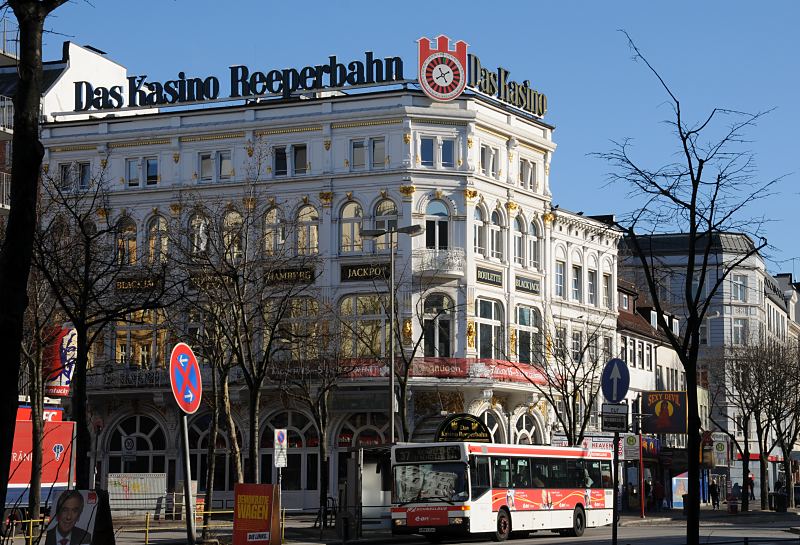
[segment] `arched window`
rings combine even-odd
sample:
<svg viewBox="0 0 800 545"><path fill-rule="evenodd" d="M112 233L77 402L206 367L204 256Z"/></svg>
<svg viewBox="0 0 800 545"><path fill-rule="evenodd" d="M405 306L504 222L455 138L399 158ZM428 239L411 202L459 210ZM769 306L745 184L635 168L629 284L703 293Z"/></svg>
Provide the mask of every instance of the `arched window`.
<svg viewBox="0 0 800 545"><path fill-rule="evenodd" d="M340 223L341 236L340 237L340 253L346 253L361 252L363 248L363 240L361 236L361 230L363 215L361 206L357 203L351 201L342 208Z"/></svg>
<svg viewBox="0 0 800 545"><path fill-rule="evenodd" d="M341 353L343 357L381 357L385 352L388 342L389 329L387 325L387 316L384 307L384 298L375 294L357 294L345 296L340 302L340 318L342 322Z"/></svg>
<svg viewBox="0 0 800 545"><path fill-rule="evenodd" d="M540 239L536 223L532 221L529 226L528 237L528 266L533 268L540 269L541 260L540 259Z"/></svg>
<svg viewBox="0 0 800 545"><path fill-rule="evenodd" d="M493 410L487 410L479 417L486 425L489 430L491 437L492 443L504 443L504 437L503 430L500 420Z"/></svg>
<svg viewBox="0 0 800 545"><path fill-rule="evenodd" d="M209 222L207 218L201 214L196 214L191 217L189 224L191 249L193 254L197 255L206 253L208 248Z"/></svg>
<svg viewBox="0 0 800 545"><path fill-rule="evenodd" d="M519 216L515 219L514 226L514 262L520 266L524 265L525 259L524 253L525 247L524 240L525 232L524 234L525 225L523 219Z"/></svg>
<svg viewBox="0 0 800 545"><path fill-rule="evenodd" d="M476 254L484 256L486 255L486 230L483 213L480 208L476 207L474 214L473 239L474 243L474 250Z"/></svg>
<svg viewBox="0 0 800 545"><path fill-rule="evenodd" d="M208 462L208 452L211 423L211 413L205 413L193 419L188 429L190 456L190 470L192 480L197 480L198 491L205 491ZM236 476L234 471L229 438L224 429L218 429L214 452L215 459L214 478L214 491L229 491L233 490ZM238 445L242 446L241 433L236 433Z"/></svg>
<svg viewBox="0 0 800 545"><path fill-rule="evenodd" d="M137 229L135 221L131 217L124 216L118 221L116 230L117 234L117 262L121 265L130 265L135 264L137 255L136 245L137 241Z"/></svg>
<svg viewBox="0 0 800 545"><path fill-rule="evenodd" d="M280 253L284 245L286 233L286 227L283 215L278 208L272 208L265 213L264 224L264 250L266 255L274 255Z"/></svg>
<svg viewBox="0 0 800 545"><path fill-rule="evenodd" d="M269 417L260 438L260 450L261 460L260 467L262 483L272 483L277 482L277 471L274 467L274 429L286 429L288 449L287 466L282 469L282 489L287 490L318 490L319 460L318 453L319 435L315 426L311 419L301 412L289 410L279 412Z"/></svg>
<svg viewBox="0 0 800 545"><path fill-rule="evenodd" d="M504 318L503 305L498 301L479 298L476 302L477 314L476 319L478 332L478 348L479 358L486 359L506 359L504 336Z"/></svg>
<svg viewBox="0 0 800 545"><path fill-rule="evenodd" d="M538 309L531 307L521 305L517 307L516 318L516 322L518 330L516 336L517 340L516 353L520 363L544 363L544 355L542 337L542 332L541 315Z"/></svg>
<svg viewBox="0 0 800 545"><path fill-rule="evenodd" d="M337 437L337 447L344 448L358 446L372 446L386 443L389 432L388 427L389 423L386 415L382 413L357 413L351 415L344 423Z"/></svg>
<svg viewBox="0 0 800 545"><path fill-rule="evenodd" d="M528 445L543 444L542 432L538 429L537 422L534 416L526 412L519 416L515 425L515 443Z"/></svg>
<svg viewBox="0 0 800 545"><path fill-rule="evenodd" d="M226 213L223 222L223 241L226 258L230 260L236 260L242 257L243 251L243 219L241 214L236 211L230 211Z"/></svg>
<svg viewBox="0 0 800 545"><path fill-rule="evenodd" d="M108 469L110 473L128 472L139 473L160 473L165 471L166 449L165 433L155 420L147 416L141 415L134 415L123 419L111 433L107 447L109 464ZM134 439L136 456L133 460L123 460L123 441L125 437Z"/></svg>
<svg viewBox="0 0 800 545"><path fill-rule="evenodd" d="M162 263L166 262L168 249L167 222L162 216L155 216L149 221L147 230L148 238L148 260L149 264Z"/></svg>
<svg viewBox="0 0 800 545"><path fill-rule="evenodd" d="M317 211L312 205L305 205L298 212L297 254L301 255L306 255L317 254L319 250L319 216Z"/></svg>
<svg viewBox="0 0 800 545"><path fill-rule="evenodd" d="M449 210L445 203L439 200L433 200L427 205L426 212L426 247L430 249L449 249Z"/></svg>
<svg viewBox="0 0 800 545"><path fill-rule="evenodd" d="M386 199L379 202L375 210L375 229L390 230L395 230L397 227L397 222L398 212L395 203L390 200ZM385 235L375 239L376 250L381 251L389 249L389 236ZM395 235L394 245L396 249L397 243L397 238Z"/></svg>
<svg viewBox="0 0 800 545"><path fill-rule="evenodd" d="M489 226L490 232L489 236L490 242L490 256L493 258L502 260L504 256L502 229L503 225L501 216L498 211L493 211L491 215L491 225Z"/></svg>
<svg viewBox="0 0 800 545"><path fill-rule="evenodd" d="M424 356L429 357L451 357L452 335L452 315L454 308L452 299L445 294L435 293L428 296L425 300L423 317L424 337Z"/></svg>

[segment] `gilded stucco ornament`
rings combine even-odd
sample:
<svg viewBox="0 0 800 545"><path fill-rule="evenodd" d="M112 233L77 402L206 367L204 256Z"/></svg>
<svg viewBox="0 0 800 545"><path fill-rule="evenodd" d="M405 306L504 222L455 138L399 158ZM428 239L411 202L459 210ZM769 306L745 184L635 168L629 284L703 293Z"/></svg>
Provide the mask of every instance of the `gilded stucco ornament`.
<svg viewBox="0 0 800 545"><path fill-rule="evenodd" d="M404 186L400 186L399 188L399 192L405 197L411 197L415 191L416 189L414 185L406 185Z"/></svg>
<svg viewBox="0 0 800 545"><path fill-rule="evenodd" d="M475 325L474 321L470 320L467 323L466 335L467 339L467 344L468 348L474 349L475 347L476 334Z"/></svg>
<svg viewBox="0 0 800 545"><path fill-rule="evenodd" d="M478 195L478 191L474 189L465 189L463 192L464 196L467 201L472 201Z"/></svg>
<svg viewBox="0 0 800 545"><path fill-rule="evenodd" d="M412 326L412 322L410 318L406 318L403 323L402 333L404 344L410 344L412 339L412 334L413 330Z"/></svg>

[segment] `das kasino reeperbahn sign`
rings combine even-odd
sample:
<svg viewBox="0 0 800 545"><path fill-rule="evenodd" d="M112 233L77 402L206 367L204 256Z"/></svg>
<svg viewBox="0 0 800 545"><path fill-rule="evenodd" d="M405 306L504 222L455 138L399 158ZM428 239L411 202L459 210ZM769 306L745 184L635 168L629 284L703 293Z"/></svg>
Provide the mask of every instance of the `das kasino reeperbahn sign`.
<svg viewBox="0 0 800 545"><path fill-rule="evenodd" d="M180 70L175 79L163 81L150 80L147 75L128 76L126 85L104 86L96 82L80 81L74 83L74 112L80 112L177 105L223 100L248 99L275 96L288 98L295 93L413 82L405 79L404 62L400 56L376 57L372 51L366 51L361 59L341 60L335 54L318 63L302 67L256 69L243 65L230 65L226 85L216 76L191 76ZM418 40L417 82L424 93L435 101L450 101L459 97L466 89L492 98L536 117L543 117L547 110L547 97L532 86L529 80L515 81L504 67L486 68L475 54L468 53L468 44L460 39L454 43L446 36L440 35L434 40L423 37Z"/></svg>

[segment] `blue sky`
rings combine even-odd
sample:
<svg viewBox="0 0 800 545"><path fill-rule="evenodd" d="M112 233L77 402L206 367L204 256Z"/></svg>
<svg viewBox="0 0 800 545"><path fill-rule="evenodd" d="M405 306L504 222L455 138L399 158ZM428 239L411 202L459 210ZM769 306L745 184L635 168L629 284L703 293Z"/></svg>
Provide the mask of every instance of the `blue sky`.
<svg viewBox="0 0 800 545"><path fill-rule="evenodd" d="M59 58L63 39L97 47L133 72L158 80L174 78L181 69L192 75L217 75L227 82L227 66L240 63L259 70L315 64L336 53L340 58L360 58L367 49L381 56L398 55L404 58L406 77L413 77L418 37L446 34L455 39L464 39L486 67L504 66L518 82L528 78L534 87L549 95L546 121L556 126L554 138L558 145L550 172L555 204L588 214L621 213L631 206L622 187L606 186L607 165L589 154L610 150L611 140L634 137L637 155L652 167L670 161L675 148L661 122L671 113L658 83L642 64L633 62L625 38L617 29L626 29L680 98L688 113L699 117L716 106L752 112L776 108L748 134L758 161L756 176L763 180L785 175L779 195L759 204L772 219L765 233L771 245L769 268L774 272L788 271L800 275L797 212L800 208L797 128L800 124L798 60L800 3L787 1L758 5L744 1L598 2L440 2L409 0L402 2L309 1L304 2L179 0L97 1L74 0L53 13L46 26L55 33L45 36L45 59Z"/></svg>

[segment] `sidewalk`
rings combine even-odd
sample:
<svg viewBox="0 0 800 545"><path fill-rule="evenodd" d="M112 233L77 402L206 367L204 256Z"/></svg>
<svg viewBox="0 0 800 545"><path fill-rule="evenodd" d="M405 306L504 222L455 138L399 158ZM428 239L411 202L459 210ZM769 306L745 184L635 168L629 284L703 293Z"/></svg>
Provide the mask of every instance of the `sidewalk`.
<svg viewBox="0 0 800 545"><path fill-rule="evenodd" d="M745 521L753 523L760 523L783 522L788 527L800 525L800 510L792 507L785 512L778 512L761 509L760 501L751 502L750 511L734 514L728 513L726 503L717 510L712 509L711 504L701 503L700 512L700 519L701 523L709 522L717 524L739 524ZM620 526L628 526L647 525L686 520L686 516L681 508L657 512L648 511L645 518L641 518L638 512L625 511L620 518Z"/></svg>

